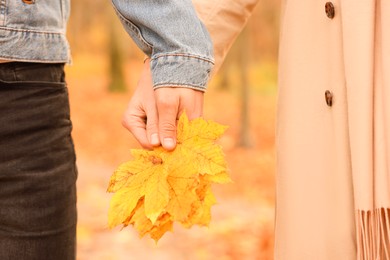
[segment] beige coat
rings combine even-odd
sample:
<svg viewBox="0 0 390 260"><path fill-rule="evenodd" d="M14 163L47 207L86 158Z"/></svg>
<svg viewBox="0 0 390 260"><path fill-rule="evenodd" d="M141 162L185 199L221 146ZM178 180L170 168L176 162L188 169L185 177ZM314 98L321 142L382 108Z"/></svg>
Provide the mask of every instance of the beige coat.
<svg viewBox="0 0 390 260"><path fill-rule="evenodd" d="M351 260L355 259L390 260L390 254L390 59L390 0L334 0L331 4L324 0L283 0L282 7L280 39L277 130L276 136L277 148L277 186L275 259L288 260ZM199 15L209 29L215 45L216 60L219 67L232 43L245 24L258 0L193 0Z"/></svg>

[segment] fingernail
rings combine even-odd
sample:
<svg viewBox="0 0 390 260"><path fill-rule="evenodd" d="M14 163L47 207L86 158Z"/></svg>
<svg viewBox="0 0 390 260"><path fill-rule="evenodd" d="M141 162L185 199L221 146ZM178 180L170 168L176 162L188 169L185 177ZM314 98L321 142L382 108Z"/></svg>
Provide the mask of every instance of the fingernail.
<svg viewBox="0 0 390 260"><path fill-rule="evenodd" d="M165 138L164 141L164 148L167 149L173 149L175 147L175 143L173 139L171 138Z"/></svg>
<svg viewBox="0 0 390 260"><path fill-rule="evenodd" d="M150 140L151 144L155 146L160 144L158 136L159 135L155 133L150 136Z"/></svg>

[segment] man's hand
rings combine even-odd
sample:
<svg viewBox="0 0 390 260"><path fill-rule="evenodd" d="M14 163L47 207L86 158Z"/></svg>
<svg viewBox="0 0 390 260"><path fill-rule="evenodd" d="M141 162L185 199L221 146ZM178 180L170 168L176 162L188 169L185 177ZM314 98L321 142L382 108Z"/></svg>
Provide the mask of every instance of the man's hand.
<svg viewBox="0 0 390 260"><path fill-rule="evenodd" d="M149 149L161 145L168 151L174 150L176 146L176 122L181 113L185 110L189 119L193 119L202 116L203 110L203 92L184 87L180 88L175 87L164 87L153 90L153 86L150 69L150 63L148 59L145 63L141 76L134 94L129 103L122 120L123 126L129 130L143 147Z"/></svg>

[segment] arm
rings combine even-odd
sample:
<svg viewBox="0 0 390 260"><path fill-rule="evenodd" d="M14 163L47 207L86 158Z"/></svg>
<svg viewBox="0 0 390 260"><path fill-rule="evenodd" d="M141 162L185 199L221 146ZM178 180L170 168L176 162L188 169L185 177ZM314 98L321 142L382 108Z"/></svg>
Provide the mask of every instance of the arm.
<svg viewBox="0 0 390 260"><path fill-rule="evenodd" d="M203 92L209 79L210 73L213 66L213 47L207 31L197 16L190 0L113 0L117 13L128 33L142 50L152 59L146 62L137 88L128 106L123 119L123 125L130 130L143 147L148 148L162 144L165 149L170 150L174 149L176 145L176 120L181 112L185 109L189 118L201 117L203 106Z"/></svg>
<svg viewBox="0 0 390 260"><path fill-rule="evenodd" d="M215 64L213 73L215 74L222 64L230 48L233 44L235 40L242 30L259 2L259 0L192 0L200 19L202 20L209 32L213 41L214 46Z"/></svg>
<svg viewBox="0 0 390 260"><path fill-rule="evenodd" d="M112 0L118 15L126 30L143 52L151 58L151 68L154 88L167 87L187 87L204 91L209 79L209 73L213 66L213 46L207 30L198 18L191 1L192 0Z"/></svg>

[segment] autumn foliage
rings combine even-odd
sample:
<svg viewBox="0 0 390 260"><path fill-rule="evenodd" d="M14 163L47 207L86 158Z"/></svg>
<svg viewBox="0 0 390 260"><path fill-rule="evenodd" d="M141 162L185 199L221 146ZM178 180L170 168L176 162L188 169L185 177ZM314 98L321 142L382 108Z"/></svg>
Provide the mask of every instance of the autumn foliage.
<svg viewBox="0 0 390 260"><path fill-rule="evenodd" d="M156 242L168 231L172 231L173 223L177 222L188 228L194 225L200 225L207 226L211 219L210 208L217 202L211 190L211 184L216 183L227 183L231 181L228 175L226 162L221 147L215 142L225 131L226 127L211 121L207 121L201 118L189 121L184 112L178 121L177 132L177 146L174 151L169 152L160 147L151 150L131 149L132 159L117 168L110 180L108 191L115 193L111 200L108 219L110 228L121 224L125 227L131 224L141 235L149 234Z"/></svg>

